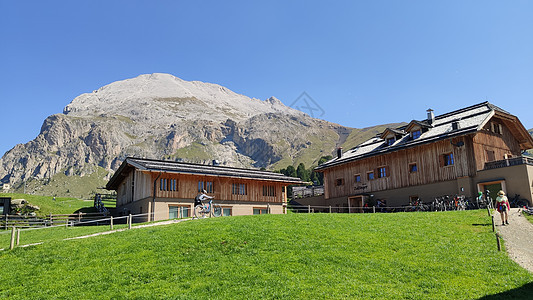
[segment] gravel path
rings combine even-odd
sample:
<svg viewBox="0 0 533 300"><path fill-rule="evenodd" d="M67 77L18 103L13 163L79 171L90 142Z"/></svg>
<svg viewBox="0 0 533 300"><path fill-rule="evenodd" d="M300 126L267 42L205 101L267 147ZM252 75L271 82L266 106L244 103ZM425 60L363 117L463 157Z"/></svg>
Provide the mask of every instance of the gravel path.
<svg viewBox="0 0 533 300"><path fill-rule="evenodd" d="M498 212L495 212L494 217L494 221L498 231L505 241L505 247L510 258L516 262L521 266L533 273L533 224L528 221L522 214L521 210L518 208L511 208L509 215L509 225L503 226L501 224L501 218Z"/></svg>

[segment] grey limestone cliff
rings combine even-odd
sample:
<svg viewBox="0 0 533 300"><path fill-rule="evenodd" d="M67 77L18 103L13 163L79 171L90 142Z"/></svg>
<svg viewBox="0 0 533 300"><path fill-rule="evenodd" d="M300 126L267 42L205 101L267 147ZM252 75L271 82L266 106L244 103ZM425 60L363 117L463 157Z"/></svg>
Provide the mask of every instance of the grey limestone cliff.
<svg viewBox="0 0 533 300"><path fill-rule="evenodd" d="M58 174L73 176L83 176L93 173L99 167L112 173L127 156L177 160L205 163L217 159L225 166L279 168L304 161L309 166L323 155L329 155L352 133L353 129L313 118L301 112L286 106L276 98L264 100L252 99L215 84L183 80L168 74L149 74L126 80L115 82L89 93L80 95L64 108L63 113L50 116L44 122L38 136L28 143L16 145L0 159L0 181L16 186L31 178L46 180Z"/></svg>

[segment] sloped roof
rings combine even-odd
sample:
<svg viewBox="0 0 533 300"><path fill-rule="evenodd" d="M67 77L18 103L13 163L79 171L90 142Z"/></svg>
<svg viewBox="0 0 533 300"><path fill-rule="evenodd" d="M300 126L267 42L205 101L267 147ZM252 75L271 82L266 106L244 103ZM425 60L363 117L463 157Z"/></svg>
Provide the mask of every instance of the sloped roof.
<svg viewBox="0 0 533 300"><path fill-rule="evenodd" d="M393 128L386 128L380 136L383 140L385 138L388 133L393 133L391 134L402 136L406 134L407 133L402 130L401 130Z"/></svg>
<svg viewBox="0 0 533 300"><path fill-rule="evenodd" d="M436 116L428 131L423 132L419 138L413 140L410 135L405 135L390 146L386 144L382 138L378 137L374 137L345 152L340 158L335 158L317 167L318 171L334 166L359 159L386 153L406 148L472 133L482 129L485 124L495 115L507 117L512 120L515 128L514 132L521 132L523 127L516 117L510 114L504 110L488 102L484 102L441 115ZM419 121L413 120L408 125L397 128L400 131L405 131L413 126L413 124L430 124L425 120ZM518 135L523 139L519 142L524 145L532 145L531 136L529 140L521 134ZM453 123L456 123L457 129L453 129Z"/></svg>
<svg viewBox="0 0 533 300"><path fill-rule="evenodd" d="M172 161L168 161L147 159L127 157L106 186L106 189L115 189L132 167L144 171L158 172L180 174L188 174L208 176L215 176L258 180L282 182L289 184L302 184L301 179L287 176L283 174L260 170L207 165L187 163Z"/></svg>

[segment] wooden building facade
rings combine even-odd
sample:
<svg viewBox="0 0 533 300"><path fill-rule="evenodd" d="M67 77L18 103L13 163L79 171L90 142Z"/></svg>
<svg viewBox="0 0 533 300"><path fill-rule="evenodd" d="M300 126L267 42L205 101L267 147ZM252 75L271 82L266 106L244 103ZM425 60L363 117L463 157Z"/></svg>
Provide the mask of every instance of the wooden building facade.
<svg viewBox="0 0 533 300"><path fill-rule="evenodd" d="M279 214L286 213L287 194L286 187L290 184L301 184L301 179L286 176L282 174L258 170L184 163L179 162L143 159L128 157L123 163L108 183L106 189L117 191L117 213L122 214L146 214L146 220L161 220L182 217L192 217L193 213L194 198L205 188L208 195L215 197L214 202L221 205L225 216L270 213Z"/></svg>
<svg viewBox="0 0 533 300"><path fill-rule="evenodd" d="M533 140L518 118L487 102L435 117L432 110L428 110L428 119L421 121L412 121L406 126L386 129L383 133L342 154L315 169L323 173L325 190L324 205L341 204L358 208L368 201L384 200L390 206L398 206L407 204L415 198L429 203L436 197L446 195L464 195L473 199L478 191L491 190L493 197L500 188L509 193L516 193L531 202L533 195L533 160L522 156L522 151L533 147Z"/></svg>

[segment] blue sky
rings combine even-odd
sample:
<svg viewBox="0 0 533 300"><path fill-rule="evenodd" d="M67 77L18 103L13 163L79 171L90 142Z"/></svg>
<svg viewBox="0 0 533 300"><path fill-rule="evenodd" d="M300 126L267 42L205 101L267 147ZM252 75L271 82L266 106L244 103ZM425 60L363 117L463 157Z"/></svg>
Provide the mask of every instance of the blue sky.
<svg viewBox="0 0 533 300"><path fill-rule="evenodd" d="M388 123L424 119L426 108L433 108L437 115L488 100L518 116L526 128L533 128L533 1L301 1L16 1L0 0L0 106L3 127L0 133L0 155L19 143L25 143L37 137L45 117L61 111L75 97L115 81L155 72L169 73L184 79L218 83L246 96L264 99L274 95L289 106L305 91L323 110L322 119L356 128Z"/></svg>

